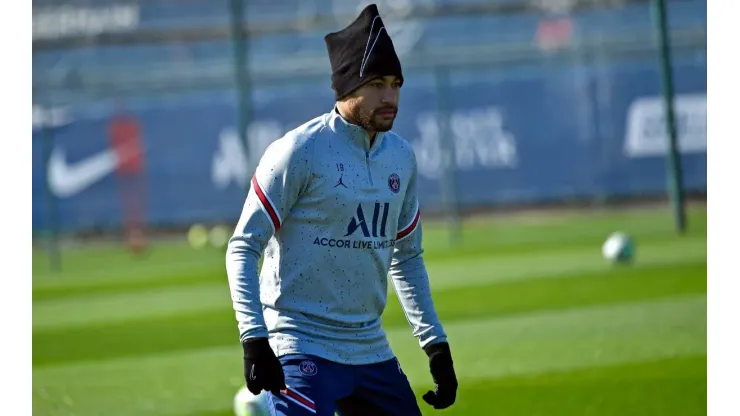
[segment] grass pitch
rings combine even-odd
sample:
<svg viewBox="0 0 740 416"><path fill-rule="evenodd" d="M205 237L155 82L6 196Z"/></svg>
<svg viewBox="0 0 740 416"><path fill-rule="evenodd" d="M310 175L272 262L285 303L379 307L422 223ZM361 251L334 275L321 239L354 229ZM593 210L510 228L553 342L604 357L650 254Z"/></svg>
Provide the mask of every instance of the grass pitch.
<svg viewBox="0 0 740 416"><path fill-rule="evenodd" d="M565 214L465 221L460 246L450 246L446 229L440 224L424 223L426 259L438 312L449 335L460 383L458 402L447 411L435 411L419 400L425 415L651 415L706 415L706 210L693 207L689 215L690 232L677 237L667 209L569 215ZM50 273L44 252L33 254L33 406L35 415L147 415L230 416L233 396L242 383L241 352L225 274L223 249L192 250L184 243L157 244L147 259L135 260L119 248L70 249L64 252L62 274ZM391 295L383 320L394 349L419 396L432 386L426 359L416 343L395 297ZM614 268L601 258L600 246L608 234L618 230L629 232L637 242L636 264Z"/></svg>

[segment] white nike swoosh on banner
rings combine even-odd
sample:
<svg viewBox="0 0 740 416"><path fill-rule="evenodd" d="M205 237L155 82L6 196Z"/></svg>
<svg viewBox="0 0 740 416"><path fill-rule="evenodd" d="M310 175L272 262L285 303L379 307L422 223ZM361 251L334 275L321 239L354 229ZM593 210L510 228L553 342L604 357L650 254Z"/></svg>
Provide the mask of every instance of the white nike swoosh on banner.
<svg viewBox="0 0 740 416"><path fill-rule="evenodd" d="M73 196L81 192L96 183L115 170L119 162L119 158L114 150L109 149L71 165L67 164L64 150L55 147L50 157L48 165L48 181L51 191L58 197L64 198Z"/></svg>

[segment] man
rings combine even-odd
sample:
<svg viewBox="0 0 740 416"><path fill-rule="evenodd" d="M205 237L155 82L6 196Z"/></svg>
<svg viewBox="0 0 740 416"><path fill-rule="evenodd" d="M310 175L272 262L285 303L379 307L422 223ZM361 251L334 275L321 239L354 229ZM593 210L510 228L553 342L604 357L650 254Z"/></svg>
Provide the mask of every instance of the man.
<svg viewBox="0 0 740 416"><path fill-rule="evenodd" d="M375 5L369 5L349 27L325 37L333 73L331 82L338 102L333 110L287 133L268 147L259 163L239 221L227 251L227 271L244 354L244 372L248 389L256 394L265 389L273 413L282 416L323 415L357 416L362 414L412 416L421 414L411 387L391 349L380 323L385 305L389 273L414 334L429 357L431 374L437 388L422 395L425 402L438 409L449 407L456 399L457 381L446 336L435 312L422 255L422 238L416 185L417 167L413 150L403 139L389 131L395 119L403 77L401 65ZM264 262L258 279L258 261L264 250Z"/></svg>

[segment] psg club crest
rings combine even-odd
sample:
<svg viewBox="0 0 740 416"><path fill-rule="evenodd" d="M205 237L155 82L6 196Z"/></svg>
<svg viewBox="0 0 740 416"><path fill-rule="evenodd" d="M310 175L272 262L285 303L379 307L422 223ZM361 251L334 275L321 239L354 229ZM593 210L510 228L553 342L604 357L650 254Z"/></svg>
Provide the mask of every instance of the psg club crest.
<svg viewBox="0 0 740 416"><path fill-rule="evenodd" d="M299 370L303 375L310 376L317 374L317 367L315 363L311 361L305 360L307 361L302 361L299 365Z"/></svg>
<svg viewBox="0 0 740 416"><path fill-rule="evenodd" d="M400 180L399 176L395 173L393 173L389 176L388 183L389 187L392 192L394 193L398 193L400 189Z"/></svg>

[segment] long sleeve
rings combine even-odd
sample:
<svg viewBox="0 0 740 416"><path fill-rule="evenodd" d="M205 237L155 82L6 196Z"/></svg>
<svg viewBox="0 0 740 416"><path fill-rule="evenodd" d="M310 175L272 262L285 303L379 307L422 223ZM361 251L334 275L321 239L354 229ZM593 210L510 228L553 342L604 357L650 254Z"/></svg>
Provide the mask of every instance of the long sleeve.
<svg viewBox="0 0 740 416"><path fill-rule="evenodd" d="M286 136L272 143L266 150L259 163L251 182L251 186L242 209L241 215L233 235L229 241L226 256L226 267L233 306L235 311L241 340L257 337L267 337L268 333L262 312L262 304L260 298L260 284L258 274L259 260L273 235L278 234L283 223L306 185L310 167L310 155L305 142L294 136Z"/></svg>
<svg viewBox="0 0 740 416"><path fill-rule="evenodd" d="M426 267L423 260L422 231L416 184L417 166L414 159L414 168L406 192L399 219L398 230L390 271L394 287L407 319L413 330L413 335L417 337L421 348L439 342L446 341L446 335L437 315L433 301Z"/></svg>

